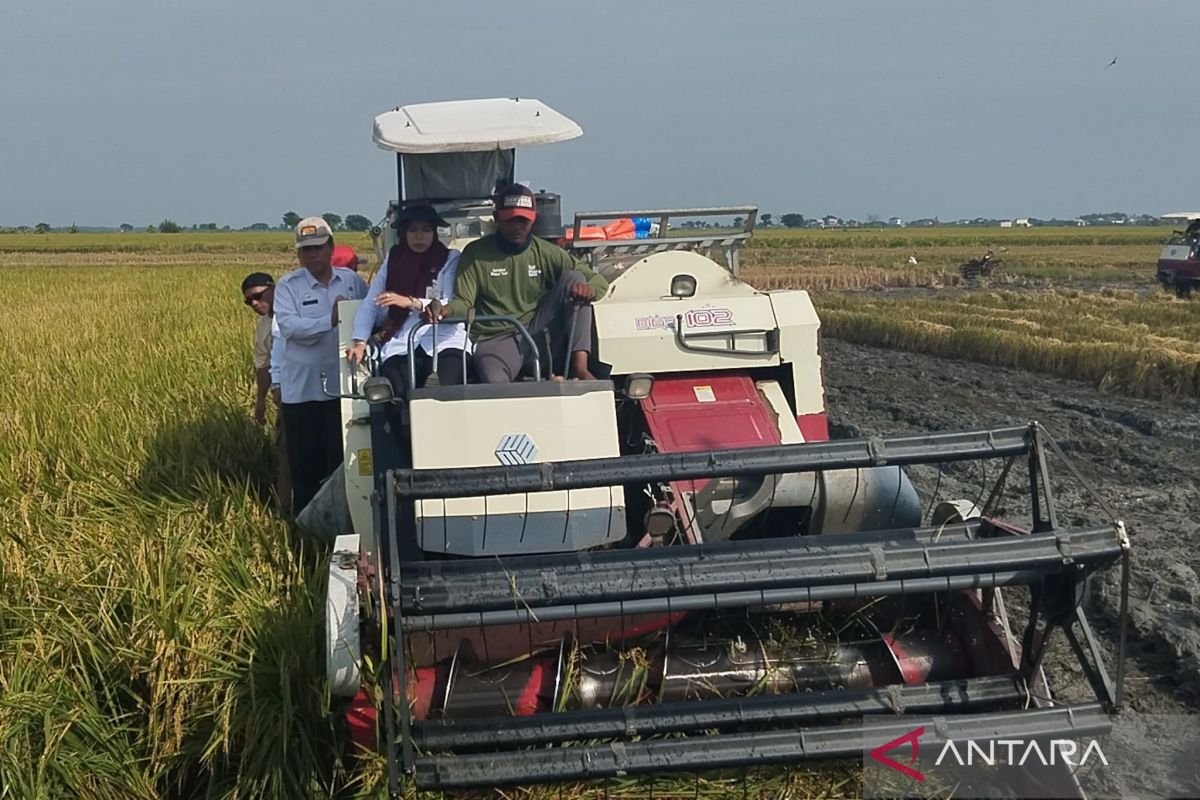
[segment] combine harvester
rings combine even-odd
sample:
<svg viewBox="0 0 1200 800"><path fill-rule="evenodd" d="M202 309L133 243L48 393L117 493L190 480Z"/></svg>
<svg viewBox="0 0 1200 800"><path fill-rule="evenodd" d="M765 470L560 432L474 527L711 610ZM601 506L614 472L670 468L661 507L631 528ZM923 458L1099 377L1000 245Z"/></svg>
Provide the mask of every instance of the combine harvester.
<svg viewBox="0 0 1200 800"><path fill-rule="evenodd" d="M1090 575L1128 557L1128 540L1120 523L1071 529L1059 524L1039 425L831 441L824 402L818 318L806 291L758 291L739 278L739 248L751 235L757 209L732 207L579 214L564 242L610 281L610 291L594 305L597 381L552 381L544 353L528 379L506 385L426 386L394 415L391 387L371 362L341 374L348 514L331 559L328 604L329 679L334 693L350 698L348 718L355 742L386 754L392 790L493 787L862 757L864 742L884 742L912 727L901 714L934 714L944 721L933 737L1075 737L1103 732L1120 701L1120 665L1111 680L1079 604ZM398 154L399 199L377 231L385 248L394 240L391 219L406 200L432 199L450 225L442 239L456 248L492 229L490 198L497 184L513 180L514 148L579 137L579 126L536 100L493 99L408 106L375 118L375 143ZM995 486L972 501L920 499L904 467L988 461ZM1047 644L1062 631L1096 696L1074 706L1053 701L1041 670ZM563 238L557 195L538 193L539 235ZM739 228L671 233L672 218L744 217ZM1002 521L990 517L1000 497L1029 504L1025 518ZM1022 793L1075 786L1072 775L1048 772ZM637 220L628 239L595 235L605 220ZM343 347L350 341L353 302L340 312ZM1022 593L1021 616L1001 600L1009 586Z"/></svg>
<svg viewBox="0 0 1200 800"><path fill-rule="evenodd" d="M1180 298L1187 298L1195 288L1200 288L1200 210L1191 212L1177 212L1163 215L1163 219L1182 223L1186 226L1184 231L1175 230L1164 245L1157 263L1156 278L1165 290L1172 291Z"/></svg>

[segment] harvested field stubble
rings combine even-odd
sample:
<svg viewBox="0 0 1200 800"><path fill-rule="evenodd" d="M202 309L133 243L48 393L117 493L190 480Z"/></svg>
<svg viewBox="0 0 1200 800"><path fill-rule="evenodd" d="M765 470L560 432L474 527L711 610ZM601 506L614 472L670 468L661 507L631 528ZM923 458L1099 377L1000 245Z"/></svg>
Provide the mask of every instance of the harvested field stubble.
<svg viewBox="0 0 1200 800"><path fill-rule="evenodd" d="M1004 261L1004 269L989 280L993 284L1055 284L1116 282L1152 285L1159 243L1170 234L1167 228L1135 228L1115 230L1049 228L1022 230L987 228L913 228L866 231L781 230L771 229L757 232L741 256L746 278L761 289L800 288L819 291L918 286L936 287L961 285L958 265L991 249Z"/></svg>
<svg viewBox="0 0 1200 800"><path fill-rule="evenodd" d="M1045 372L1089 381L1136 396L1200 396L1200 305L1159 294L1146 297L1129 291L1097 293L1060 291L1037 293L994 292L930 298L868 297L860 295L823 295L816 301L825 334L850 341Z"/></svg>

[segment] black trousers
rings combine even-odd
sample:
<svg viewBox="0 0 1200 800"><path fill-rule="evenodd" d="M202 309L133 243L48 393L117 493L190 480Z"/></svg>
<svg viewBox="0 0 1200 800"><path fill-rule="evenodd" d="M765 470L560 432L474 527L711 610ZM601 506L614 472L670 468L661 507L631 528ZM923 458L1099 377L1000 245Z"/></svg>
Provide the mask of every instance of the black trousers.
<svg viewBox="0 0 1200 800"><path fill-rule="evenodd" d="M438 377L442 385L460 385L466 382L463 368L463 354L461 349L445 349L438 353ZM381 375L388 378L392 385L396 398L407 398L408 388L408 355L394 355L382 363L379 370ZM415 351L416 388L423 387L433 371L433 358L418 347ZM466 359L467 369L470 370L472 358L468 353Z"/></svg>
<svg viewBox="0 0 1200 800"><path fill-rule="evenodd" d="M280 408L286 432L286 447L292 486L292 511L298 515L318 491L323 480L343 462L343 453L339 400L328 400L297 403L283 403Z"/></svg>

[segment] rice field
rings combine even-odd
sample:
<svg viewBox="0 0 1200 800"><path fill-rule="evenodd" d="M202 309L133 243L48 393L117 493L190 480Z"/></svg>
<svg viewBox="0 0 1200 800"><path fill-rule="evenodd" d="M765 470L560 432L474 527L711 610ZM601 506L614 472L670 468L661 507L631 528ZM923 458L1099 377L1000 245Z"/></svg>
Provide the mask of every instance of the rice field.
<svg viewBox="0 0 1200 800"><path fill-rule="evenodd" d="M954 297L882 298L830 294L821 296L817 302L825 334L849 341L1013 367L1088 381L1106 389L1141 397L1200 397L1200 305L1160 293L1147 296L1128 290L1106 290L1091 294L1069 289L1033 293L1003 292L961 293Z"/></svg>
<svg viewBox="0 0 1200 800"><path fill-rule="evenodd" d="M805 288L813 292L824 334L849 341L1025 369L1088 381L1106 389L1143 397L1200 397L1200 304L1176 298L1158 289L1153 273L1162 241L1170 232L1166 227L1115 229L927 229L908 232L769 232L743 258L746 279L763 288ZM1003 270L987 279L966 283L957 266L989 249L1005 261ZM838 236L845 234L845 247L835 247Z"/></svg>
<svg viewBox="0 0 1200 800"><path fill-rule="evenodd" d="M757 233L741 259L746 278L759 288L802 288L818 292L906 287L946 288L963 284L957 266L992 249L1005 266L990 282L994 286L1047 287L1080 284L1152 285L1159 249L1171 230L1166 227L1141 228L1039 228L1027 229L937 228L862 230L769 230Z"/></svg>
<svg viewBox="0 0 1200 800"><path fill-rule="evenodd" d="M324 688L320 635L323 583L319 549L298 538L270 502L273 450L267 433L252 424L251 314L239 300L240 278L256 268L280 274L293 263L288 233L0 235L6 306L0 321L0 365L8 379L0 387L0 798L269 798L382 797L380 762L355 775L347 772L337 715ZM1200 395L1200 304L1148 292L1162 229L992 232L937 229L911 232L766 232L745 252L746 278L768 285L814 288L828 335L1066 374L1135 394ZM958 261L1002 245L1012 283L946 294L838 293L868 287L954 287ZM841 773L755 773L749 797L853 796L858 779ZM739 775L656 783L654 797L732 797ZM613 781L610 797L645 797L645 785ZM557 791L513 791L507 797L552 798ZM564 797L604 796L600 789L580 787ZM369 253L366 237L342 239Z"/></svg>
<svg viewBox="0 0 1200 800"><path fill-rule="evenodd" d="M246 413L251 365L246 347L247 310L237 301L241 269L64 267L5 270L8 306L0 325L0 361L8 378L0 392L0 738L0 796L17 798L320 797L334 783L338 740L326 717L322 660L314 645L322 605L313 552L293 538L267 502L272 449Z"/></svg>

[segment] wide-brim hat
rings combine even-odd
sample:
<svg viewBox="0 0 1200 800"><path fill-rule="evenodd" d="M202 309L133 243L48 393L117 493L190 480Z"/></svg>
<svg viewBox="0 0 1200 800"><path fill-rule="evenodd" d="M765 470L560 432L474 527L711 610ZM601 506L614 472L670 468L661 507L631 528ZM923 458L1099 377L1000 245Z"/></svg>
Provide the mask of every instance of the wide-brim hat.
<svg viewBox="0 0 1200 800"><path fill-rule="evenodd" d="M442 228L449 227L449 223L444 220L433 206L427 203L419 203L404 207L396 217L394 223L395 227L399 229L411 222L418 221L430 222L435 228Z"/></svg>

